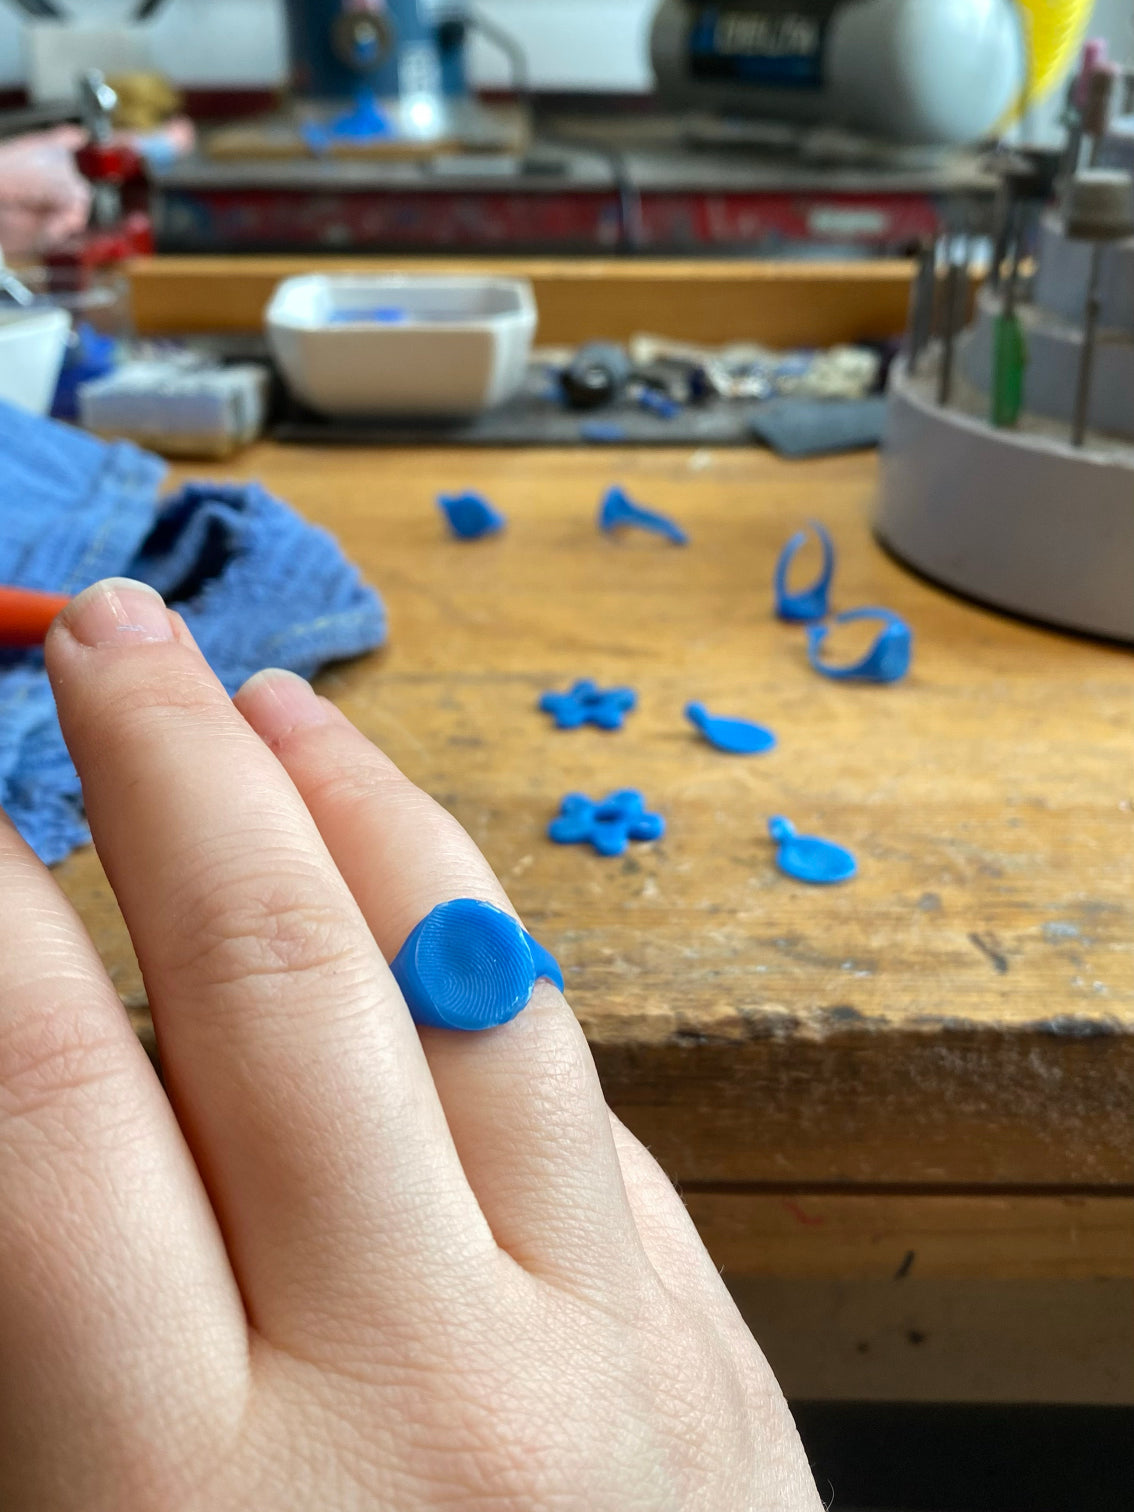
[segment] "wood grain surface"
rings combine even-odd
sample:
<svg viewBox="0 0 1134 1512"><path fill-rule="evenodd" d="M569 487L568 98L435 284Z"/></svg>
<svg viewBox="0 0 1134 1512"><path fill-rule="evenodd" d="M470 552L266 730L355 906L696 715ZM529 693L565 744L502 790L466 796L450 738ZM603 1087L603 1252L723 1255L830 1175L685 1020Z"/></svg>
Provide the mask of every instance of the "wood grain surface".
<svg viewBox="0 0 1134 1512"><path fill-rule="evenodd" d="M534 932L560 959L612 1103L682 1182L1104 1189L1134 1187L1134 661L1128 651L1011 620L955 598L910 574L877 547L867 525L876 472L871 455L788 465L760 451L322 451L263 444L223 471L261 481L335 533L387 600L392 633L387 651L325 673L319 685L398 763L460 818L484 850ZM916 632L914 669L906 683L884 689L829 684L807 668L803 633L772 618L770 577L785 537L810 516L826 522L840 547L834 606L884 604L906 616ZM544 832L563 793L638 786L669 823L666 838L617 860L549 843ZM124 929L92 851L58 869L144 1032L144 995ZM813 890L776 873L765 824L773 812L852 847L861 875L845 887ZM641 703L621 733L555 731L534 706L539 694L580 676L635 686ZM600 537L593 522L602 490L615 479L689 528L691 545ZM701 743L681 715L687 699L770 724L780 745L764 758L730 758ZM437 490L482 488L511 519L507 534L471 545L448 539L433 501Z"/></svg>
<svg viewBox="0 0 1134 1512"><path fill-rule="evenodd" d="M688 1188L682 1194L704 1242L717 1265L733 1276L861 1281L994 1279L1006 1281L1130 1279L1134 1264L1134 1197L873 1193L704 1191Z"/></svg>
<svg viewBox="0 0 1134 1512"><path fill-rule="evenodd" d="M610 258L333 257L320 255L164 256L137 259L129 267L133 316L140 334L261 331L265 308L279 280L310 272L456 273L522 277L531 280L539 311L538 343L572 345L591 337L621 341L640 331L663 333L670 338L709 343L749 340L776 346L816 346L892 336L904 330L913 264L903 260L832 262Z"/></svg>

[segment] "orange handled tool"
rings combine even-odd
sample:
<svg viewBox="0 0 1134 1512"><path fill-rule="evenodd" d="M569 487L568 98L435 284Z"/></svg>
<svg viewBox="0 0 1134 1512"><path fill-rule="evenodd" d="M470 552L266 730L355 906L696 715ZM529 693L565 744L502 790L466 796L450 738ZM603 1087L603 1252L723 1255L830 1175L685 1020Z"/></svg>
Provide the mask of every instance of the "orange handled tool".
<svg viewBox="0 0 1134 1512"><path fill-rule="evenodd" d="M52 621L58 612L70 601L71 595L0 585L0 647L24 647L42 644Z"/></svg>

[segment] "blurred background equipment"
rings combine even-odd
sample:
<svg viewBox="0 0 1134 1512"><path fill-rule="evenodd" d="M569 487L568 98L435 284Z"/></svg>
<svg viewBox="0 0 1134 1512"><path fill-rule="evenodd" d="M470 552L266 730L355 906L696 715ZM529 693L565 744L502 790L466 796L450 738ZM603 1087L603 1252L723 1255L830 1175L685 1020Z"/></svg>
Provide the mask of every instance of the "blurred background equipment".
<svg viewBox="0 0 1134 1512"><path fill-rule="evenodd" d="M1089 45L1069 97L1067 151L1018 146L994 155L989 164L1004 180L993 277L978 291L968 324L950 293L963 273L955 253L949 262L938 339L925 346L915 319L904 356L892 366L876 529L897 555L932 578L1002 608L1075 629L1134 642L1134 284L1134 73L1108 62L1104 45ZM1029 226L1034 239L1028 276L1022 272L1021 243Z"/></svg>
<svg viewBox="0 0 1134 1512"><path fill-rule="evenodd" d="M949 4L927 4L922 0L797 0L785 5L746 0L662 0L652 27L651 55L662 95L678 106L813 125L837 126L882 140L921 145L961 145L984 135L1009 110L1020 86L1026 44L1015 5L1009 0L958 0Z"/></svg>
<svg viewBox="0 0 1134 1512"><path fill-rule="evenodd" d="M760 256L908 254L946 229L946 205L969 204L966 223L975 232L989 219L996 182L981 170L978 146L1023 115L1053 134L1060 87L1092 12L1092 0L616 0L607 5L530 0L161 0L0 0L0 82L14 38L32 110L74 113L75 79L97 67L118 96L113 123L150 167L156 244L166 251L742 252ZM199 124L197 151L177 97Z"/></svg>

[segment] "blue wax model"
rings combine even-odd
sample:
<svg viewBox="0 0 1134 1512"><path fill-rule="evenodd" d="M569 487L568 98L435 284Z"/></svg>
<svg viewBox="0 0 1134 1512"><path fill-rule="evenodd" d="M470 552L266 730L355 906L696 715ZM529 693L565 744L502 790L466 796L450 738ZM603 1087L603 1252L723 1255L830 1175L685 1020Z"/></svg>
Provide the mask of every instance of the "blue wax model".
<svg viewBox="0 0 1134 1512"><path fill-rule="evenodd" d="M438 504L445 515L453 535L461 540L472 540L503 531L507 522L506 517L498 511L482 496L473 492L467 492L462 494L438 496Z"/></svg>
<svg viewBox="0 0 1134 1512"><path fill-rule="evenodd" d="M901 617L889 610L872 607L864 607L842 612L827 624L810 626L808 633L808 658L815 671L830 679L884 684L900 680L908 672L912 655L912 631ZM821 653L829 628L864 619L878 619L882 627L871 649L856 662L842 666L833 666L821 660Z"/></svg>
<svg viewBox="0 0 1134 1512"><path fill-rule="evenodd" d="M345 308L331 313L330 324L362 323L390 325L406 323L409 319L408 310L399 306L377 306L371 307Z"/></svg>
<svg viewBox="0 0 1134 1512"><path fill-rule="evenodd" d="M665 832L665 822L661 815L646 812L642 794L635 790L620 790L597 802L582 794L568 794L562 799L559 814L549 826L548 836L558 844L590 843L601 856L616 856L624 853L630 841L649 841L657 839Z"/></svg>
<svg viewBox="0 0 1134 1512"><path fill-rule="evenodd" d="M538 708L552 715L560 729L575 729L587 722L608 730L621 729L627 713L634 709L638 697L633 689L620 687L602 691L591 679L578 680L566 693L549 692L542 694Z"/></svg>
<svg viewBox="0 0 1134 1512"><path fill-rule="evenodd" d="M768 823L769 834L777 846L776 862L780 869L788 875L805 882L815 884L834 884L853 878L858 870L853 853L838 844L819 837L798 834L791 822L782 816L774 816Z"/></svg>
<svg viewBox="0 0 1134 1512"><path fill-rule="evenodd" d="M659 389L645 385L637 396L637 402L640 408L664 420L671 420L682 412L681 404Z"/></svg>
<svg viewBox="0 0 1134 1512"><path fill-rule="evenodd" d="M580 423L579 434L582 439L593 444L617 444L627 439L625 426L615 421L597 420L585 420Z"/></svg>
<svg viewBox="0 0 1134 1512"><path fill-rule="evenodd" d="M348 142L383 140L395 135L394 126L388 114L382 110L370 87L362 86L357 90L353 106L350 110L335 117L326 124L309 120L300 126L301 137L310 151L319 155L326 153L339 141Z"/></svg>
<svg viewBox="0 0 1134 1512"><path fill-rule="evenodd" d="M511 915L481 900L459 899L438 905L412 930L390 967L416 1024L468 1031L481 1030L509 1022L529 1003L536 981L545 977L561 990L564 978L556 961Z"/></svg>
<svg viewBox="0 0 1134 1512"><path fill-rule="evenodd" d="M823 560L819 576L809 588L799 591L790 591L787 584L788 573L795 558L807 541L807 531L801 531L792 536L783 548L777 561L774 577L775 611L779 618L790 623L807 623L825 618L828 613L829 590L835 564L835 553L830 535L822 525L811 521L811 527L822 546Z"/></svg>
<svg viewBox="0 0 1134 1512"><path fill-rule="evenodd" d="M635 527L658 534L677 545L688 544L689 537L683 529L666 516L633 503L619 486L612 486L605 495L599 510L598 525L600 530L608 533L624 527Z"/></svg>
<svg viewBox="0 0 1134 1512"><path fill-rule="evenodd" d="M686 706L685 714L710 744L723 751L735 754L758 754L774 749L777 739L771 730L756 723L740 719L714 716L700 702L691 702Z"/></svg>

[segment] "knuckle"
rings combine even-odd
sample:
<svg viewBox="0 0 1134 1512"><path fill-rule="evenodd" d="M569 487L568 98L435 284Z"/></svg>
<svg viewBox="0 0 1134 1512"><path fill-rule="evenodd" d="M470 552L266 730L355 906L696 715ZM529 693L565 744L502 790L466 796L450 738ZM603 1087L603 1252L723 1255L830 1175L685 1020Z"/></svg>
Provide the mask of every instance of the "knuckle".
<svg viewBox="0 0 1134 1512"><path fill-rule="evenodd" d="M22 1013L7 1022L0 1040L0 1126L9 1121L33 1118L45 1108L69 1106L84 1101L85 1094L126 1076L129 1068L122 1035L92 1021L88 1014L38 1009Z"/></svg>
<svg viewBox="0 0 1134 1512"><path fill-rule="evenodd" d="M161 654L142 660L123 659L109 668L97 688L97 699L92 702L96 718L109 729L119 729L174 714L182 714L200 718L221 704L216 681L200 656L185 647L171 645L159 648Z"/></svg>
<svg viewBox="0 0 1134 1512"><path fill-rule="evenodd" d="M364 762L353 759L347 761L329 760L310 776L306 785L310 803L326 809L351 813L369 806L375 798L380 797L383 803L411 803L424 799L425 795L377 748L372 747Z"/></svg>
<svg viewBox="0 0 1134 1512"><path fill-rule="evenodd" d="M195 986L218 990L243 984L341 972L359 961L357 947L344 902L317 895L327 892L325 877L312 877L312 867L298 865L295 855L281 858L277 868L266 867L262 856L257 871L242 870L211 883L200 875L173 914L183 921L179 934L183 944L169 964L172 972L189 974Z"/></svg>

